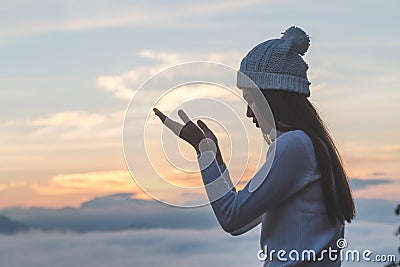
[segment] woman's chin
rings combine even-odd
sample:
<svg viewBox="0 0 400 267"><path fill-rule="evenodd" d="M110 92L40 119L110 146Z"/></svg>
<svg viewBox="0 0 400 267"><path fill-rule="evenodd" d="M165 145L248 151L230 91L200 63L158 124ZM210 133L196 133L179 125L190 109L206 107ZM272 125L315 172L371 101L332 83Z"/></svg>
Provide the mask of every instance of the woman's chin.
<svg viewBox="0 0 400 267"><path fill-rule="evenodd" d="M272 129L273 128L267 127L260 127L259 125L255 126L260 129L263 134L265 134L269 135Z"/></svg>

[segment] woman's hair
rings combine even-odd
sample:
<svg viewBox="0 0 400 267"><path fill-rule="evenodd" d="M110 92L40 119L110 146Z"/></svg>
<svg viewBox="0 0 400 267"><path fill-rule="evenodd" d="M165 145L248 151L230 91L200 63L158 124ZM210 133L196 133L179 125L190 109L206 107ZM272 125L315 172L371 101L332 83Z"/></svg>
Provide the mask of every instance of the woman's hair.
<svg viewBox="0 0 400 267"><path fill-rule="evenodd" d="M282 131L294 130L298 129L302 130L311 138L314 148L319 169L322 179L322 186L324 202L328 218L331 224L335 226L337 218L342 224L345 221L349 222L355 217L355 208L346 172L343 167L341 158L337 149L327 129L314 106L308 100L305 96L291 92L279 90L261 90L268 102L274 117L277 130Z"/></svg>

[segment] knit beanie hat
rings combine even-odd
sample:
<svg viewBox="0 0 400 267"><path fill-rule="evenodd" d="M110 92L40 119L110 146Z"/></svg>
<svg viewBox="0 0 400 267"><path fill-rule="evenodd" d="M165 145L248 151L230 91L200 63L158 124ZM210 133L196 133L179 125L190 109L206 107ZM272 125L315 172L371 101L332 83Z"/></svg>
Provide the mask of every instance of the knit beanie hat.
<svg viewBox="0 0 400 267"><path fill-rule="evenodd" d="M310 44L309 36L301 29L293 25L285 31L280 39L273 39L262 42L249 51L247 55L242 59L239 71L237 77L237 87L242 89L245 88L254 88L256 84L258 89L281 90L291 91L306 96L310 96L309 85L311 84L307 77L307 73L308 66L301 56L305 54Z"/></svg>

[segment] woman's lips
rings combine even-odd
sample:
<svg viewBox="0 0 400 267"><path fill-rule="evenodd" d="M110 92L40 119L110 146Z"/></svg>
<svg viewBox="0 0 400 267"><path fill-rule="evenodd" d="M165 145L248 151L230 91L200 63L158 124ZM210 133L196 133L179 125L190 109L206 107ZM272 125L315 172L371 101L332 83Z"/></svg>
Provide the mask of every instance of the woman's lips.
<svg viewBox="0 0 400 267"><path fill-rule="evenodd" d="M257 126L255 127L260 128L258 122L255 117L256 116L251 116L252 120L252 122Z"/></svg>
<svg viewBox="0 0 400 267"><path fill-rule="evenodd" d="M256 126L257 127L259 128L259 125L257 120L253 119L253 121L252 121Z"/></svg>

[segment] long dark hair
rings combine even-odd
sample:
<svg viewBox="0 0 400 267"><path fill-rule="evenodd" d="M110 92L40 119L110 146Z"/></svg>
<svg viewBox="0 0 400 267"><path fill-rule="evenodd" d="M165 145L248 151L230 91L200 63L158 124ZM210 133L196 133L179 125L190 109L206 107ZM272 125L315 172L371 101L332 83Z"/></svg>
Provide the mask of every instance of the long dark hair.
<svg viewBox="0 0 400 267"><path fill-rule="evenodd" d="M325 125L314 106L309 102L307 98L299 94L280 90L261 90L268 102L274 117L277 130L282 131L295 130L297 129L302 130L311 138L314 148L316 154L317 162L322 179L322 188L325 207L329 221L333 226L338 219L343 225L344 221L350 222L355 217L355 207L348 181L347 175L344 169L340 155Z"/></svg>

